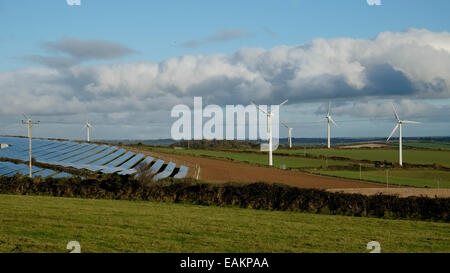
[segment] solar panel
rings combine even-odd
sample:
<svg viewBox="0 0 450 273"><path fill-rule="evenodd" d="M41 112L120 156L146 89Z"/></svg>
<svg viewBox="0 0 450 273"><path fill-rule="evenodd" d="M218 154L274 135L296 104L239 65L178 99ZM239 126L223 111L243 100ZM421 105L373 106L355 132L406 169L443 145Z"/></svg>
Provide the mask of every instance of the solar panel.
<svg viewBox="0 0 450 273"><path fill-rule="evenodd" d="M104 166L101 170L101 172L108 174L111 174L122 171L125 169L118 167L106 167Z"/></svg>
<svg viewBox="0 0 450 273"><path fill-rule="evenodd" d="M183 166L178 170L177 174L173 174L175 167L172 162L166 165L162 159L155 160L151 155L147 157L141 153L136 154L130 151L112 146L91 144L87 143L79 143L68 141L64 141L41 139L36 138L32 140L33 156L37 161L51 164L77 168L78 169L87 169L93 171L101 171L105 173L118 173L124 175L131 175L137 173L136 165L149 167L152 173L157 173L164 169L161 173L157 175L157 180L164 176L171 175L177 177L186 175L188 168ZM0 157L23 160L28 162L28 138L14 137L0 137L0 142L10 144L10 147L0 150ZM28 166L24 164L16 164L9 162L0 162L0 175L14 175L15 173L28 174ZM66 173L58 173L54 171L33 166L33 174L45 177L55 175L55 177L68 177L73 175Z"/></svg>
<svg viewBox="0 0 450 273"><path fill-rule="evenodd" d="M5 175L14 171L16 170L9 168L11 167L7 167L0 170L0 176L3 175Z"/></svg>
<svg viewBox="0 0 450 273"><path fill-rule="evenodd" d="M87 157L97 153L107 148L109 146L103 145L102 146L94 147L94 148L80 154L63 161L72 162L76 162Z"/></svg>
<svg viewBox="0 0 450 273"><path fill-rule="evenodd" d="M159 159L151 166L150 170L152 174L154 174L158 172L160 170L164 163L164 161L160 159Z"/></svg>
<svg viewBox="0 0 450 273"><path fill-rule="evenodd" d="M49 169L46 169L39 171L34 174L34 176L38 177L39 176L44 177L42 178L46 178L56 173L55 171Z"/></svg>
<svg viewBox="0 0 450 273"><path fill-rule="evenodd" d="M146 158L141 162L139 164L140 167L141 165L145 167L144 168L148 167L154 159L154 158L150 156Z"/></svg>
<svg viewBox="0 0 450 273"><path fill-rule="evenodd" d="M68 147L70 148L65 149L62 151L58 151L55 153L49 154L48 156L44 156L40 159L45 160L53 160L56 158L72 152L77 150L80 149L86 145L80 144L75 144L75 145Z"/></svg>
<svg viewBox="0 0 450 273"><path fill-rule="evenodd" d="M18 172L19 173L23 175L28 175L29 173L29 168L27 165L26 167L19 169ZM34 166L32 166L32 173L34 173L38 171L43 170L41 168Z"/></svg>
<svg viewBox="0 0 450 273"><path fill-rule="evenodd" d="M119 175L132 175L136 173L138 171L135 169L129 169L119 172Z"/></svg>
<svg viewBox="0 0 450 273"><path fill-rule="evenodd" d="M89 157L79 161L78 163L85 164L87 164L94 161L104 157L112 153L117 150L117 147L109 147L109 148L97 154L93 155Z"/></svg>
<svg viewBox="0 0 450 273"><path fill-rule="evenodd" d="M174 178L182 178L186 177L188 173L188 169L190 169L186 166L182 165L177 173L177 174L174 175Z"/></svg>
<svg viewBox="0 0 450 273"><path fill-rule="evenodd" d="M33 147L32 152L35 157L36 156L45 155L49 151L56 147L60 146L62 145L58 143L58 145L52 145L48 147L44 147L40 149L34 149Z"/></svg>
<svg viewBox="0 0 450 273"><path fill-rule="evenodd" d="M92 163L94 165L103 165L108 162L111 161L120 156L126 152L127 151L123 149L119 149L117 150L111 154L108 155L104 157L99 159Z"/></svg>
<svg viewBox="0 0 450 273"><path fill-rule="evenodd" d="M74 150L55 157L53 157L49 159L50 161L55 162L62 161L79 154L91 149L93 148L88 145L83 145L81 143L79 148Z"/></svg>
<svg viewBox="0 0 450 273"><path fill-rule="evenodd" d="M132 167L136 164L143 158L146 156L140 153L138 154L137 154L133 157L121 165L120 166L121 168L128 169Z"/></svg>
<svg viewBox="0 0 450 273"><path fill-rule="evenodd" d="M169 162L164 170L160 173L159 173L153 177L152 181L157 181L161 179L169 177L173 172L176 166L176 164L172 162Z"/></svg>
<svg viewBox="0 0 450 273"><path fill-rule="evenodd" d="M55 152L61 152L73 146L77 145L76 143L64 142L60 143L54 143L57 144L42 150L35 152L37 151L32 151L34 155L38 156L37 157L41 156L45 156Z"/></svg>
<svg viewBox="0 0 450 273"><path fill-rule="evenodd" d="M51 177L55 178L69 178L73 176L73 175L70 174L65 172L62 172L57 174Z"/></svg>
<svg viewBox="0 0 450 273"><path fill-rule="evenodd" d="M126 152L125 154L110 162L106 164L105 165L105 166L110 167L115 167L119 166L127 160L131 158L134 154L133 152Z"/></svg>

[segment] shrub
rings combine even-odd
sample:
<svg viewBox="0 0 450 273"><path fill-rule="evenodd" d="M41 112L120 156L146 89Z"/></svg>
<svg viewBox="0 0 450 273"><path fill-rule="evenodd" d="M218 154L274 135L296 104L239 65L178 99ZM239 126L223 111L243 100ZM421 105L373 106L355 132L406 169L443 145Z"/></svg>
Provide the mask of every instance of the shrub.
<svg viewBox="0 0 450 273"><path fill-rule="evenodd" d="M326 214L344 215L361 217L365 216L376 217L406 219L431 220L450 222L450 198L438 198L412 197L402 198L383 194L368 196L357 194L334 193L315 189L303 189L281 184L254 183L248 184L231 183L217 184L199 183L190 178L182 180L168 179L157 182L141 181L129 176L107 175L97 179L83 179L76 177L57 179L52 178L44 179L38 177L31 179L27 177L17 175L11 178L0 177L0 194L31 194L67 197L96 198L134 200L146 200L188 203L200 205L235 206L246 208L272 210L284 210Z"/></svg>

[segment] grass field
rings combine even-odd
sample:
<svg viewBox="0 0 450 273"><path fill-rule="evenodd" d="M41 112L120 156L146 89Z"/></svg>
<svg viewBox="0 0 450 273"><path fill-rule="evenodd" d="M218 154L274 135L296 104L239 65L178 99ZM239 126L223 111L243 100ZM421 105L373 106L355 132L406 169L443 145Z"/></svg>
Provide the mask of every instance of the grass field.
<svg viewBox="0 0 450 273"><path fill-rule="evenodd" d="M438 181L440 188L450 188L450 172L434 170L408 169L404 170L396 169L391 169L389 172L389 184L418 187L438 188ZM386 170L371 170L369 171L363 171L361 176L363 180L375 182L386 183ZM313 173L319 174L340 177L354 179L359 179L359 171L339 170L336 171L320 170Z"/></svg>
<svg viewBox="0 0 450 273"><path fill-rule="evenodd" d="M313 155L335 156L357 160L386 161L395 163L398 162L398 149L394 148L395 149L307 149L305 153ZM418 164L431 164L436 163L450 168L450 151L425 150L403 149L403 161L407 163ZM275 153L297 154L304 155L304 149L279 149Z"/></svg>
<svg viewBox="0 0 450 273"><path fill-rule="evenodd" d="M177 150L170 148L152 148L152 150L161 152L182 154L200 156L209 156L213 157L229 159L240 162L245 162L262 165L267 165L267 153L250 153L227 151L202 150L198 149L193 149L185 150L183 149ZM318 159L303 158L299 157L282 156L278 156L273 158L274 166L278 167L283 164L288 168L308 168L323 167L327 166L326 160ZM328 166L344 166L350 163L344 161L328 160Z"/></svg>
<svg viewBox="0 0 450 273"><path fill-rule="evenodd" d="M435 149L441 149L450 150L450 143L448 142L407 142L403 144L405 145L403 146L410 147L418 148Z"/></svg>
<svg viewBox="0 0 450 273"><path fill-rule="evenodd" d="M46 197L0 195L0 252L67 252L66 246L69 241L75 240L80 243L82 252L368 252L365 248L368 242L374 240L380 242L382 252L450 252L450 224L444 223L321 215L274 211L262 211L247 209L197 206L181 204L150 202L142 202Z"/></svg>

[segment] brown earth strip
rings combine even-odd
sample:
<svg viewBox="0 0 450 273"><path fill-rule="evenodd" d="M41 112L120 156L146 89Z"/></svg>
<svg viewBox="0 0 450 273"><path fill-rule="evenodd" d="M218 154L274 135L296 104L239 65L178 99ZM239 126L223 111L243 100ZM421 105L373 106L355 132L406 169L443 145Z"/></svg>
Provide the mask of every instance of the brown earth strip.
<svg viewBox="0 0 450 273"><path fill-rule="evenodd" d="M199 179L204 181L213 182L259 182L282 183L303 188L331 189L336 188L340 189L345 188L372 188L383 187L383 185L373 183L327 177L303 173L298 171L286 170L252 165L245 163L240 163L227 160L209 158L196 156L158 153L139 150L139 152L169 161L175 162L179 165L186 165L190 167L190 176L194 178L196 165L200 166L200 174ZM126 149L138 151L135 149L130 149L128 146Z"/></svg>

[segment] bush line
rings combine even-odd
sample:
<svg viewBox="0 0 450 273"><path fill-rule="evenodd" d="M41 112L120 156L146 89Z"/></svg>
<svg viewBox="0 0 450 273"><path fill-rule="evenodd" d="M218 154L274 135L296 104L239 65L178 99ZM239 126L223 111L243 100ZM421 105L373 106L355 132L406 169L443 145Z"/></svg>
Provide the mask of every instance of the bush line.
<svg viewBox="0 0 450 273"><path fill-rule="evenodd" d="M39 177L31 179L27 177L17 175L11 178L5 177L0 177L0 194L41 195L63 197L155 201L159 201L211 206L232 206L255 209L308 212L309 213L397 219L431 220L449 222L450 198L407 197L403 198L396 196L382 194L369 196L358 194L335 193L314 189L304 189L281 184L255 183L248 184L232 183L219 184L199 183L191 179L179 180L169 179L155 183L151 182L142 182L128 176L111 175L96 179L82 179L77 177L57 179L51 178L43 179Z"/></svg>

